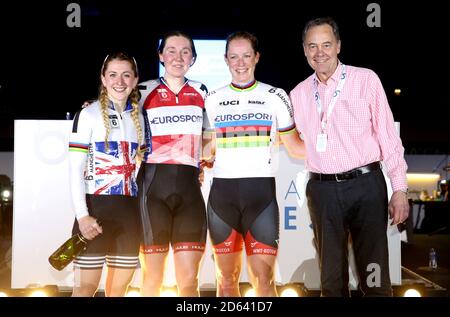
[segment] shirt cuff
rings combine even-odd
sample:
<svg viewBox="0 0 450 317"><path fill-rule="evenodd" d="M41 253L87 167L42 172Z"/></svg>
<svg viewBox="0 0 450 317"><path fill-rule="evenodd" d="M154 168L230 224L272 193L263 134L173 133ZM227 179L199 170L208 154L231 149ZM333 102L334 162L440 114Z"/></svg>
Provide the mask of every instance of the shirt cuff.
<svg viewBox="0 0 450 317"><path fill-rule="evenodd" d="M407 192L407 190L408 188L406 179L394 179L392 180L391 181L391 185L393 192L400 191Z"/></svg>
<svg viewBox="0 0 450 317"><path fill-rule="evenodd" d="M81 218L89 215L89 213L86 209L85 211L80 211L76 212L76 219L79 220Z"/></svg>

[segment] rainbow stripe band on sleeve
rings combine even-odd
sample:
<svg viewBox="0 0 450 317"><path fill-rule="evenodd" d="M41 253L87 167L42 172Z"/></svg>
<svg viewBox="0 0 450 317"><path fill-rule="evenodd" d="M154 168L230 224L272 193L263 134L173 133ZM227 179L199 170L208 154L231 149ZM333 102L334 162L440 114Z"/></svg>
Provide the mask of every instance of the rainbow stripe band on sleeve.
<svg viewBox="0 0 450 317"><path fill-rule="evenodd" d="M295 124L290 126L289 126L285 128L278 129L279 134L282 135L290 134L295 132L296 130Z"/></svg>
<svg viewBox="0 0 450 317"><path fill-rule="evenodd" d="M80 143L70 142L69 145L69 151L72 152L77 152L86 153L88 152L88 148L89 144L84 144Z"/></svg>

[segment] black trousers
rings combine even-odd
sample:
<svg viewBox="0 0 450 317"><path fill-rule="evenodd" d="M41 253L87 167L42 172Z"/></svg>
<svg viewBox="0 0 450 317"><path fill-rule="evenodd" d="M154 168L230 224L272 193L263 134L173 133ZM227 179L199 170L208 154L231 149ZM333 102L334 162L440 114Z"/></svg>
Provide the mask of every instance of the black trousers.
<svg viewBox="0 0 450 317"><path fill-rule="evenodd" d="M385 181L381 169L341 182L331 181L309 180L306 189L307 200L314 231L316 247L319 255L321 278L321 296L348 297L350 293L348 285L349 281L348 266L348 239L350 233L352 241L359 280L359 287L365 296L392 296L392 290L390 281L387 234L388 209L387 190Z"/></svg>

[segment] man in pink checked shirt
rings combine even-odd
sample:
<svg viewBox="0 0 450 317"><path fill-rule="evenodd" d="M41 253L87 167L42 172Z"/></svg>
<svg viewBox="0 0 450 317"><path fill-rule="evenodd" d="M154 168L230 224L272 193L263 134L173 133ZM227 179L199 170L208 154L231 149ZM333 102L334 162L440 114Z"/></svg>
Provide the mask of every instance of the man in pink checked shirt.
<svg viewBox="0 0 450 317"><path fill-rule="evenodd" d="M315 72L291 91L290 95L294 109L295 123L305 142L307 155L306 165L310 175L306 192L320 264L322 296L349 296L348 253L348 235L351 235L361 290L365 296L393 296L390 282L387 237L388 211L393 225L404 222L409 214L406 175L407 166L403 156L404 149L394 126L393 116L380 80L374 72L368 69L345 65L338 60L341 44L337 23L331 18L318 18L307 23L303 32L303 49L308 62ZM393 189L393 194L388 204L386 185L379 161L383 161Z"/></svg>

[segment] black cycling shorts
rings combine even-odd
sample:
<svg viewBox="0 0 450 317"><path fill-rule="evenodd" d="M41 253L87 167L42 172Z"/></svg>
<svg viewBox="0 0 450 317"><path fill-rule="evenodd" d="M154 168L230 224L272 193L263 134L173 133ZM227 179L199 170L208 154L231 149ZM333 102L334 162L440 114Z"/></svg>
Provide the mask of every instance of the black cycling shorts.
<svg viewBox="0 0 450 317"><path fill-rule="evenodd" d="M143 244L140 251L147 254L168 252L170 243L175 251L203 251L206 243L206 210L198 179L199 169L192 166L177 164L150 164L146 163L141 166L138 178L140 208L143 227Z"/></svg>
<svg viewBox="0 0 450 317"><path fill-rule="evenodd" d="M88 243L87 249L74 259L74 266L83 269L101 269L105 261L108 267L112 267L130 269L134 269L138 263L139 250L141 235L141 228L139 216L138 198L129 196L119 195L98 195L86 194L86 200L89 214L100 221L102 226L103 232ZM75 221L72 232L74 234L80 233L77 219Z"/></svg>
<svg viewBox="0 0 450 317"><path fill-rule="evenodd" d="M247 255L257 254L276 255L278 250L279 230L279 212L276 197L275 179L271 177L263 177L259 178L240 178L234 179L214 178L210 192L208 203L208 226L215 254L223 254L241 251L244 241Z"/></svg>

